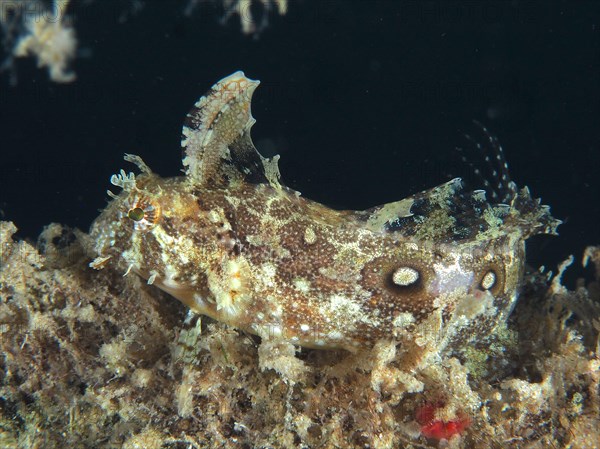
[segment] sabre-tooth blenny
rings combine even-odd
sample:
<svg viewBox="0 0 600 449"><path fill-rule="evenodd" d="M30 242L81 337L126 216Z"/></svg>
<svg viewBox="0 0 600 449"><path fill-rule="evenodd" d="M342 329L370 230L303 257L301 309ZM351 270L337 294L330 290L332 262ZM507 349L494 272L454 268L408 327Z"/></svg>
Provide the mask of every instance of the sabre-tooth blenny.
<svg viewBox="0 0 600 449"><path fill-rule="evenodd" d="M90 265L97 269L109 267L142 277L197 312L265 338L281 339L305 347L358 349L368 347L381 338L435 342L438 349L461 343L477 342L506 320L516 301L524 265L525 240L536 233L555 234L559 221L552 218L547 207L532 199L527 189L518 189L510 179L499 144L482 128L492 155L490 162L496 164L493 192L504 205L486 200L485 191L465 192L459 178L401 200L362 211L335 210L305 198L279 182L278 156L268 160L260 155L251 141L251 98L259 82L247 78L239 71L219 81L194 106L183 125L184 176L165 179L154 173L138 156L126 155L124 159L137 165L141 174L121 172L110 179L120 189L90 228L97 258Z"/></svg>

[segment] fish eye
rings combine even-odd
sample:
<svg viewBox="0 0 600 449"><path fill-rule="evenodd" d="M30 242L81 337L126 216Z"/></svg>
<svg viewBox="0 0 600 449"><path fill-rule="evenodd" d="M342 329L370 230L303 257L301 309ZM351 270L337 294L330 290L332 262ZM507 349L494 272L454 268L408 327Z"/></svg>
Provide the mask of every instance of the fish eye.
<svg viewBox="0 0 600 449"><path fill-rule="evenodd" d="M392 274L392 281L395 285L403 287L409 286L414 284L418 281L420 276L419 272L415 269L407 266L403 266L396 269Z"/></svg>
<svg viewBox="0 0 600 449"><path fill-rule="evenodd" d="M133 220L137 222L143 219L145 214L144 210L140 207L136 207L131 209L128 212L128 217Z"/></svg>
<svg viewBox="0 0 600 449"><path fill-rule="evenodd" d="M151 228L157 223L161 215L161 211L157 202L148 196L140 194L136 194L125 202L122 215L133 221L134 229L139 231L143 231Z"/></svg>
<svg viewBox="0 0 600 449"><path fill-rule="evenodd" d="M484 290L489 290L495 286L497 278L496 273L492 270L488 270L481 280L480 285L480 287Z"/></svg>

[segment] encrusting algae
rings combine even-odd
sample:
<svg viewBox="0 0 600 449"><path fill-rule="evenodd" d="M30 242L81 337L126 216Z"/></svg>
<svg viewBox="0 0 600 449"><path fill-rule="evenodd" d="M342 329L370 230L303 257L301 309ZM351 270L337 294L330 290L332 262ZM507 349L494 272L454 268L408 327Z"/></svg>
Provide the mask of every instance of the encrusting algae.
<svg viewBox="0 0 600 449"><path fill-rule="evenodd" d="M498 157L501 182L495 196L505 205L488 203L482 192L464 193L458 180L400 201L361 212L334 211L303 198L280 184L276 162L263 159L250 142L250 96L257 84L239 72L221 81L195 105L184 128L186 177L162 180L135 156L126 157L141 169L142 175L120 173L111 180L122 189L94 224L89 235L54 224L45 228L36 246L12 239L16 226L6 221L0 225L0 342L2 346L0 447L77 448L406 448L429 447L480 448L598 448L600 421L599 376L600 278L571 292L560 284L561 271L555 278L524 268L524 240L537 233L554 233L558 222L524 190L511 183L496 139L487 138ZM600 247L590 247L584 259L600 266Z"/></svg>

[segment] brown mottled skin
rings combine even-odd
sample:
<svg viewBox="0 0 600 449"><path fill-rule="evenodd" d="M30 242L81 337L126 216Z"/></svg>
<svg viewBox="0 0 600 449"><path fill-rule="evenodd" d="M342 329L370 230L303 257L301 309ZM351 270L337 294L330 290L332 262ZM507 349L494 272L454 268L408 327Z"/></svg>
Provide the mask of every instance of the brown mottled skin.
<svg viewBox="0 0 600 449"><path fill-rule="evenodd" d="M279 338L303 346L357 350L384 338L424 337L435 326L441 347L455 341L472 342L489 333L508 316L516 300L523 267L525 238L537 233L554 233L558 222L524 190L519 191L507 180L506 185L512 189L509 206L487 204L481 192L463 193L459 179L400 201L361 212L333 210L279 184L276 159L262 159L252 144L249 131L254 121L250 112L250 99L258 83L238 72L217 83L189 114L184 129L186 177L165 179L153 174L137 156L125 157L140 167L141 175L114 175L112 183L123 188L93 224L90 233L95 243L96 258L91 265L98 269L111 264L124 272L135 272L198 312L265 338Z"/></svg>

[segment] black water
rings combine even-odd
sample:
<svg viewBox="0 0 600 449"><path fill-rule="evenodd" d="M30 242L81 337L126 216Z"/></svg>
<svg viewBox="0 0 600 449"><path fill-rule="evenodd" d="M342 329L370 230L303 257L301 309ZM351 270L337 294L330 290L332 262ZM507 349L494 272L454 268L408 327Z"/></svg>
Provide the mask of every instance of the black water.
<svg viewBox="0 0 600 449"><path fill-rule="evenodd" d="M74 63L77 82L58 86L30 60L17 62L18 85L10 87L8 74L0 76L0 218L15 221L22 237L35 238L45 224L55 221L86 230L104 204L110 175L125 166L123 152L139 153L155 171L167 177L180 173L180 128L184 115L199 96L217 80L239 69L263 83L255 95L253 137L261 149L280 152L283 179L304 195L335 207L359 209L394 200L453 178L472 174L452 148L463 143L462 133L473 131L472 118L481 121L501 139L515 182L528 186L564 221L560 237L539 237L530 243L530 263L551 267L573 252L579 260L584 246L600 243L600 2L504 1L292 1L287 16L270 18L270 25L257 37L243 36L235 19L222 26L218 21L223 12L206 1L188 18L183 12L185 2L144 1L142 10L133 13L130 2L96 0L71 5L82 54ZM583 271L572 271L571 280Z"/></svg>

